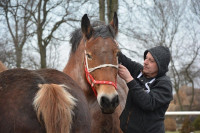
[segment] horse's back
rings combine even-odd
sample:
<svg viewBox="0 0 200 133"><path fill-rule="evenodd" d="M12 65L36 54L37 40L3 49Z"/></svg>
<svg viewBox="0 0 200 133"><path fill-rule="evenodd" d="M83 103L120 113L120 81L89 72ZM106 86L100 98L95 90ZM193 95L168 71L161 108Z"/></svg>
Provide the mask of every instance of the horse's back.
<svg viewBox="0 0 200 133"><path fill-rule="evenodd" d="M41 76L45 78L46 82L46 83L63 84L67 86L68 88L72 88L68 90L77 100L78 101L76 106L74 110L74 114L75 114L73 118L73 122L74 124L72 126L72 133L89 133L90 131L90 117L88 104L86 100L85 96L82 90L77 84L74 80L73 80L67 75L59 71L51 69L46 69L42 70L43 69L35 71L38 73L40 73ZM63 80L64 79L66 80Z"/></svg>
<svg viewBox="0 0 200 133"><path fill-rule="evenodd" d="M8 70L0 73L0 132L5 133L15 132L16 133L45 133L44 122L40 123L37 118L36 113L33 106L33 102L35 95L40 88L37 86L40 84L62 84L70 88L74 88L67 90L72 96L78 100L76 106L73 111L74 112L73 121L71 132L76 133L76 130L83 130L85 133L89 131L90 125L87 120L88 120L89 112L87 103L83 93L80 88L70 77L63 73L56 70L47 69L32 71L24 69L14 69ZM80 93L76 93L77 90ZM76 126L73 125L76 124Z"/></svg>
<svg viewBox="0 0 200 133"><path fill-rule="evenodd" d="M0 89L1 87L0 94L0 132L5 133L9 133L13 132L19 133L23 133L31 131L34 131L34 133L40 133L45 132L44 128L37 122L37 118L32 106L32 102L35 94L39 88L38 88L37 84L42 83L43 80L36 74L30 71L22 69L12 69L14 70L9 70L5 71L0 74Z"/></svg>

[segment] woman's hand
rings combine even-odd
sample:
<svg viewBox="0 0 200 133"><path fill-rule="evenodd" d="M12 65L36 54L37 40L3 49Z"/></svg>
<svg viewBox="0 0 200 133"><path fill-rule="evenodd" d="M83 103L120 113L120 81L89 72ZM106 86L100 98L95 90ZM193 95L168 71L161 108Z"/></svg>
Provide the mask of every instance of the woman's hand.
<svg viewBox="0 0 200 133"><path fill-rule="evenodd" d="M133 80L133 78L130 73L126 67L120 64L119 63L118 72L119 76L127 82L125 83L127 83Z"/></svg>

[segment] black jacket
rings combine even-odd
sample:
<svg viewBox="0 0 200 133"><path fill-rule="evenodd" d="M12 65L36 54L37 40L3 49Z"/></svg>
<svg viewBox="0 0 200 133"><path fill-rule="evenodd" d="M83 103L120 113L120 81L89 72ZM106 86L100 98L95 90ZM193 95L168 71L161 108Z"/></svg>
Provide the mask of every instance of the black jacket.
<svg viewBox="0 0 200 133"><path fill-rule="evenodd" d="M133 77L135 79L127 83L129 90L125 107L120 117L120 126L124 133L163 133L165 132L164 123L165 113L168 107L170 102L172 99L172 85L169 77L165 75L166 71L155 78L155 79L150 85L149 83L150 91L148 94L145 90L146 88L144 84L148 82L153 79L147 79L144 75L139 78L136 77L140 74L141 70L142 72L143 67L142 65L131 60L121 53L119 55L119 62L127 68ZM145 57L146 55L148 53L145 53Z"/></svg>

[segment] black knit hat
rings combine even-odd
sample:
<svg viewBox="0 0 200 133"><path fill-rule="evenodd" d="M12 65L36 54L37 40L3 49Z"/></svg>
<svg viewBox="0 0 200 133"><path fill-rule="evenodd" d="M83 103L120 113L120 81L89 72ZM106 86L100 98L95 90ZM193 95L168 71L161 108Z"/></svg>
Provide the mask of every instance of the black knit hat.
<svg viewBox="0 0 200 133"><path fill-rule="evenodd" d="M162 76L168 71L168 67L170 60L170 52L168 47L161 46L158 46L154 47L145 51L144 54L144 59L145 59L148 52L150 52L153 57L155 60L157 64L158 68L158 73L156 77L158 77Z"/></svg>

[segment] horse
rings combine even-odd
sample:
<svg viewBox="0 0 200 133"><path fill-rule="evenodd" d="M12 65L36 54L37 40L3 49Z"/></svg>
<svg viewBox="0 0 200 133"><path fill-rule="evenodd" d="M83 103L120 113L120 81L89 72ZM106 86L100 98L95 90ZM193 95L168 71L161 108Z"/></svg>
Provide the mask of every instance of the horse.
<svg viewBox="0 0 200 133"><path fill-rule="evenodd" d="M0 73L6 70L7 70L7 68L0 60Z"/></svg>
<svg viewBox="0 0 200 133"><path fill-rule="evenodd" d="M72 46L67 64L63 70L63 72L70 76L73 80L77 82L78 84L83 90L87 100L91 117L91 133L121 133L119 117L121 113L124 108L128 91L126 84L118 75L118 54L120 51L117 41L115 39L118 32L118 18L115 12L112 21L108 24L103 23L100 21L96 21L92 25L86 13L82 18L81 23L81 28L77 29L72 32L70 42Z"/></svg>
<svg viewBox="0 0 200 133"><path fill-rule="evenodd" d="M89 107L83 91L69 76L57 70L51 69L32 70L22 69L10 69L0 73L0 133L81 133L90 133L90 120Z"/></svg>

